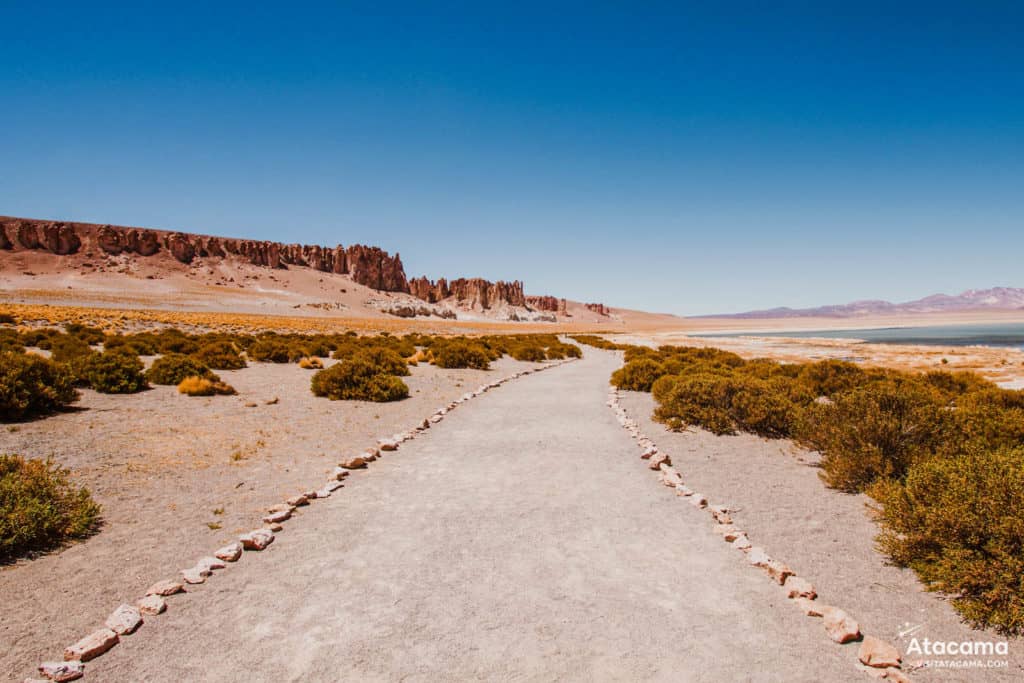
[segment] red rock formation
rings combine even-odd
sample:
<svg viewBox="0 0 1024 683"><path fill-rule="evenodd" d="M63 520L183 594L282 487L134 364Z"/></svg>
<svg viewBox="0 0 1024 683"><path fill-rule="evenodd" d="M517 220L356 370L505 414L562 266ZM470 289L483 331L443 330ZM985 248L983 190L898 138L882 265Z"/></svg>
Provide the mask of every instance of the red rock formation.
<svg viewBox="0 0 1024 683"><path fill-rule="evenodd" d="M393 258L378 247L370 247L362 245L352 245L346 249L345 253L347 260L348 270L353 280L382 291L394 291L409 292L409 286L404 273L404 269L398 252Z"/></svg>
<svg viewBox="0 0 1024 683"><path fill-rule="evenodd" d="M409 292L421 299L433 303L452 297L459 303L486 310L499 303L504 303L515 306L526 306L526 298L523 292L523 285L521 281L506 282L502 281L492 282L479 278L461 278L448 282L443 278L435 282L423 277L409 282Z"/></svg>
<svg viewBox="0 0 1024 683"><path fill-rule="evenodd" d="M559 307L559 301L557 297L547 295L541 296L532 295L526 297L526 301L527 305L538 310L553 311L557 311Z"/></svg>
<svg viewBox="0 0 1024 683"><path fill-rule="evenodd" d="M424 277L415 278L409 282L410 293L414 296L430 303L435 303L449 297L451 293L445 278L441 278L435 283Z"/></svg>
<svg viewBox="0 0 1024 683"><path fill-rule="evenodd" d="M42 234L41 243L50 251L59 255L66 255L76 253L81 245L81 240L70 226L58 223L52 223L42 226L41 230Z"/></svg>
<svg viewBox="0 0 1024 683"><path fill-rule="evenodd" d="M50 222L4 217L0 217L0 249L44 250L59 255L75 254L85 245L105 254L115 255L126 253L149 257L163 253L186 265L198 258L244 258L254 265L275 268L291 265L306 266L320 271L351 275L355 282L378 290L408 292L409 287L400 257L397 253L392 257L380 248L360 245L327 247L316 245L286 245L270 241L238 240L184 233L81 223Z"/></svg>
<svg viewBox="0 0 1024 683"><path fill-rule="evenodd" d="M180 262L186 264L191 263L194 258L196 253L196 249L193 243L187 236L180 233L171 233L166 240L166 245L172 256Z"/></svg>
<svg viewBox="0 0 1024 683"><path fill-rule="evenodd" d="M589 310L603 316L610 316L610 310L602 303L587 303L583 305Z"/></svg>

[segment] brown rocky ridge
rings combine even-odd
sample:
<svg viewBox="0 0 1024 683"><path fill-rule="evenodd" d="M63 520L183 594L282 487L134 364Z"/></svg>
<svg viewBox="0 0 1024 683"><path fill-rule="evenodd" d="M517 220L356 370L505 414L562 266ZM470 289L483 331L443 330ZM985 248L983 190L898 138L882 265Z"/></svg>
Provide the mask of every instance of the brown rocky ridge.
<svg viewBox="0 0 1024 683"><path fill-rule="evenodd" d="M197 234L118 226L0 217L0 250L43 250L58 255L69 255L84 251L97 251L111 255L126 253L147 257L168 256L183 264L190 264L196 258L236 258L245 260L254 265L272 268L286 268L291 265L304 266L323 272L349 275L353 281L376 290L409 293L409 287L399 253L392 256L378 247L358 245L328 247L316 245L286 244L269 241L223 238Z"/></svg>

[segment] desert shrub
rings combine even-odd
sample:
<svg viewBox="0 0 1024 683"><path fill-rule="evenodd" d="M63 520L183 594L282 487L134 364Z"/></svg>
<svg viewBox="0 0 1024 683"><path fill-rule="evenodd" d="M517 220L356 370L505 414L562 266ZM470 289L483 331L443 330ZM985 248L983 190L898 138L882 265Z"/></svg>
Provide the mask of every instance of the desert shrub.
<svg viewBox="0 0 1024 683"><path fill-rule="evenodd" d="M869 490L880 504L878 511L883 528L878 545L898 565L912 568L931 589L955 595L953 606L975 626L991 626L1014 635L1024 631L1024 448L1003 448L998 450L972 449L953 457L935 457L916 462L907 471L905 480L893 479L881 480Z"/></svg>
<svg viewBox="0 0 1024 683"><path fill-rule="evenodd" d="M943 441L948 430L948 417L940 394L931 387L912 381L876 382L838 394L830 404L813 404L804 411L797 428L797 435L801 443L822 452L823 478L830 487L857 493L879 478L901 477L913 462L934 452Z"/></svg>
<svg viewBox="0 0 1024 683"><path fill-rule="evenodd" d="M713 373L692 373L694 374L664 376L655 382L652 389L656 391L660 403L654 414L656 420L666 423L671 429L679 429L691 426L698 426L719 435L735 433L735 423L730 412L731 404L732 381L728 377Z"/></svg>
<svg viewBox="0 0 1024 683"><path fill-rule="evenodd" d="M204 364L192 357L179 354L168 354L154 360L149 370L145 373L146 379L154 384L163 385L177 385L187 377L194 376L212 378L213 374Z"/></svg>
<svg viewBox="0 0 1024 683"><path fill-rule="evenodd" d="M290 344L285 341L274 338L266 338L258 341L249 348L247 352L249 357L253 360L263 362L285 363L292 362L293 356L293 350Z"/></svg>
<svg viewBox="0 0 1024 683"><path fill-rule="evenodd" d="M102 343L106 335L101 329L77 323L70 323L65 326L65 330L68 335L78 338L90 345L97 345Z"/></svg>
<svg viewBox="0 0 1024 683"><path fill-rule="evenodd" d="M476 344L469 343L465 340L454 340L437 343L431 347L433 362L439 367L448 369L463 368L469 368L483 370L489 369L491 358L486 349Z"/></svg>
<svg viewBox="0 0 1024 683"><path fill-rule="evenodd" d="M22 337L16 330L8 329L0 329L0 352L5 351L20 353L25 351L25 346Z"/></svg>
<svg viewBox="0 0 1024 683"><path fill-rule="evenodd" d="M803 404L809 404L812 398L808 393L797 398L790 386L791 382L781 379L761 379L739 375L734 377L729 406L730 414L739 430L753 433L768 438L783 438L791 435Z"/></svg>
<svg viewBox="0 0 1024 683"><path fill-rule="evenodd" d="M200 362L209 368L217 370L229 370L245 368L247 363L232 343L225 341L220 341L207 344L198 349L193 355Z"/></svg>
<svg viewBox="0 0 1024 683"><path fill-rule="evenodd" d="M646 357L655 358L659 355L654 349L646 346L629 346L624 353L624 361L627 363Z"/></svg>
<svg viewBox="0 0 1024 683"><path fill-rule="evenodd" d="M178 353L187 355L198 351L198 344L195 340L179 330L172 328L168 328L161 331L153 336L153 341L156 351L160 354Z"/></svg>
<svg viewBox="0 0 1024 683"><path fill-rule="evenodd" d="M965 408L984 409L1024 409L1024 391L1004 389L992 386L970 392L957 399L957 405Z"/></svg>
<svg viewBox="0 0 1024 683"><path fill-rule="evenodd" d="M70 404L78 399L78 393L74 387L74 379L68 367L33 354L2 352L0 356L0 420L12 421L52 412Z"/></svg>
<svg viewBox="0 0 1024 683"><path fill-rule="evenodd" d="M129 336L121 335L107 335L103 342L103 347L105 351L117 349L125 349L139 355L155 355L158 353L156 344L150 337L142 335L133 335Z"/></svg>
<svg viewBox="0 0 1024 683"><path fill-rule="evenodd" d="M8 313L0 313L0 324L16 325L19 321L12 314Z"/></svg>
<svg viewBox="0 0 1024 683"><path fill-rule="evenodd" d="M948 396L953 397L996 388L994 384L974 373L968 372L960 372L932 371L923 375L922 381L927 384L937 389Z"/></svg>
<svg viewBox="0 0 1024 683"><path fill-rule="evenodd" d="M360 359L341 362L315 373L312 378L311 389L314 395L335 400L360 400L383 402L399 400L407 397L409 392L408 387L399 377L381 372L378 367Z"/></svg>
<svg viewBox="0 0 1024 683"><path fill-rule="evenodd" d="M946 431L946 438L939 447L939 452L951 455L973 448L991 449L1024 446L1024 409L1011 407L969 404L946 413L945 418L950 427Z"/></svg>
<svg viewBox="0 0 1024 683"><path fill-rule="evenodd" d="M601 337L593 335L571 335L570 338L579 343L606 350L617 350L624 349L624 346L609 341Z"/></svg>
<svg viewBox="0 0 1024 683"><path fill-rule="evenodd" d="M662 364L650 357L641 357L627 363L612 374L610 383L619 389L637 391L649 392L656 380L666 374L665 370Z"/></svg>
<svg viewBox="0 0 1024 683"><path fill-rule="evenodd" d="M82 370L82 377L90 387L101 393L121 394L137 392L149 387L143 371L144 365L136 354L119 349L106 352L92 354L85 363Z"/></svg>
<svg viewBox="0 0 1024 683"><path fill-rule="evenodd" d="M49 350L51 346L51 340L54 336L58 336L62 333L49 328L37 328L20 332L20 336L22 344L27 347L34 347L46 350Z"/></svg>
<svg viewBox="0 0 1024 683"><path fill-rule="evenodd" d="M317 357L305 357L299 360L299 367L303 369L323 369L323 362Z"/></svg>
<svg viewBox="0 0 1024 683"><path fill-rule="evenodd" d="M816 396L832 397L837 394L863 384L865 379L865 373L863 369L852 363L835 360L826 360L818 362L803 364L797 379L806 386Z"/></svg>
<svg viewBox="0 0 1024 683"><path fill-rule="evenodd" d="M51 337L49 341L49 349L51 353L51 359L56 362L67 363L72 363L77 359L91 355L94 351L87 342L78 337L70 335L63 334Z"/></svg>
<svg viewBox="0 0 1024 683"><path fill-rule="evenodd" d="M578 359L583 357L583 353L581 348L575 345L569 344L559 344L557 348L561 350L565 357Z"/></svg>
<svg viewBox="0 0 1024 683"><path fill-rule="evenodd" d="M547 358L547 354L545 348L541 346L532 344L521 344L512 347L510 354L515 360L529 362L539 362L543 361Z"/></svg>
<svg viewBox="0 0 1024 683"><path fill-rule="evenodd" d="M406 376L410 375L407 361L395 351L384 347L370 347L359 352L355 358L374 366L380 372L387 374L399 376Z"/></svg>
<svg viewBox="0 0 1024 683"><path fill-rule="evenodd" d="M178 385L178 392L190 396L233 395L237 393L233 387L221 381L215 375L206 377L202 376L190 376L183 379Z"/></svg>
<svg viewBox="0 0 1024 683"><path fill-rule="evenodd" d="M33 459L27 460L17 455L0 455L0 561L7 561L28 551L48 549L68 540L86 536L98 526L100 518L100 506L94 502L86 489L74 486L68 480L68 471L60 468L50 462Z"/></svg>

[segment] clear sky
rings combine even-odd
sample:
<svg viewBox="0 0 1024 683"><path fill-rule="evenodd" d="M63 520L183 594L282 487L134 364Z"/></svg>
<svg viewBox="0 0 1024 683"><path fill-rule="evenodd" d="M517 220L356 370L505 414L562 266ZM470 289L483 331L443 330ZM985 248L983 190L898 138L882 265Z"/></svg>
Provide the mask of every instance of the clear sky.
<svg viewBox="0 0 1024 683"><path fill-rule="evenodd" d="M900 300L975 287L1024 286L1024 7L1018 2L825 2L339 3L0 3L0 214L145 226L286 241L375 244L401 253L409 275L524 279L528 292L687 315L777 306L806 306L868 298Z"/></svg>

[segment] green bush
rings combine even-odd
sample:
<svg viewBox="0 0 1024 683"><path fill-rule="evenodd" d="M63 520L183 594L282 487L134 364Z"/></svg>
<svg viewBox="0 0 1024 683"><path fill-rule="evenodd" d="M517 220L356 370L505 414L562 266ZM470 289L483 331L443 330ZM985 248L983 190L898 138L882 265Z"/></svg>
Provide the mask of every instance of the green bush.
<svg viewBox="0 0 1024 683"><path fill-rule="evenodd" d="M83 377L90 387L101 393L121 394L138 392L148 387L143 370L144 366L138 356L120 349L92 355L86 362L83 369Z"/></svg>
<svg viewBox="0 0 1024 683"><path fill-rule="evenodd" d="M666 374L665 369L662 364L652 358L642 357L627 363L621 368L615 371L611 377L611 384L619 389L635 391L650 392L655 381Z"/></svg>
<svg viewBox="0 0 1024 683"><path fill-rule="evenodd" d="M65 363L72 363L78 359L88 356L94 352L88 343L79 337L64 334L52 336L49 340L49 349L51 353L51 359L56 362Z"/></svg>
<svg viewBox="0 0 1024 683"><path fill-rule="evenodd" d="M433 362L439 367L448 369L465 368L484 370L489 369L491 358L485 349L476 344L472 344L464 340L454 340L436 344L431 347Z"/></svg>
<svg viewBox="0 0 1024 683"><path fill-rule="evenodd" d="M153 384L162 385L177 385L187 377L194 376L212 378L216 377L204 364L190 356L171 353L156 359L145 374L147 380Z"/></svg>
<svg viewBox="0 0 1024 683"><path fill-rule="evenodd" d="M245 360L231 342L219 341L204 345L195 352L194 357L201 363L209 368L216 370L231 370L245 368L247 365Z"/></svg>
<svg viewBox="0 0 1024 683"><path fill-rule="evenodd" d="M77 323L70 323L64 326L68 335L79 338L90 345L97 345L102 343L106 335L101 329Z"/></svg>
<svg viewBox="0 0 1024 683"><path fill-rule="evenodd" d="M617 350L624 349L624 346L609 341L601 337L593 335L571 335L570 338L577 342L597 348L607 350Z"/></svg>
<svg viewBox="0 0 1024 683"><path fill-rule="evenodd" d="M292 362L293 352L291 345L282 340L274 338L262 339L251 346L247 352L250 358L256 361L264 362L285 363Z"/></svg>
<svg viewBox="0 0 1024 683"><path fill-rule="evenodd" d="M21 336L17 331L12 329L0 328L0 351L7 351L20 353L25 351L25 346Z"/></svg>
<svg viewBox="0 0 1024 683"><path fill-rule="evenodd" d="M1024 633L1024 448L972 449L953 457L934 457L916 462L907 471L905 480L893 479L880 480L869 492L880 504L878 511L884 529L879 537L879 546L898 565L913 568L930 589L954 595L953 606L975 626L990 626L1011 634Z"/></svg>
<svg viewBox="0 0 1024 683"><path fill-rule="evenodd" d="M355 358L374 366L378 372L398 376L406 376L410 375L407 361L395 351L388 348L380 347L371 347L358 353Z"/></svg>
<svg viewBox="0 0 1024 683"><path fill-rule="evenodd" d="M542 362L547 358L547 354L545 348L541 346L532 344L523 344L512 347L510 354L514 360L529 362Z"/></svg>
<svg viewBox="0 0 1024 683"><path fill-rule="evenodd" d="M785 438L791 435L803 407L811 402L812 398L809 393L793 386L791 382L781 378L761 379L738 375L733 379L734 385L730 402L730 412L738 429L768 438Z"/></svg>
<svg viewBox="0 0 1024 683"><path fill-rule="evenodd" d="M158 352L156 344L148 335L133 335L129 336L119 335L109 335L104 339L103 346L104 350L108 351L116 349L125 349L139 355L156 355Z"/></svg>
<svg viewBox="0 0 1024 683"><path fill-rule="evenodd" d="M863 384L865 379L865 371L855 364L843 361L833 360L827 360L803 365L797 379L806 386L816 396L822 396L831 397L839 393Z"/></svg>
<svg viewBox="0 0 1024 683"><path fill-rule="evenodd" d="M944 441L948 432L948 416L940 395L931 387L911 381L890 381L873 383L838 394L832 404L814 404L805 411L797 431L799 442L822 452L823 478L831 487L850 492L858 492L879 478L900 478L915 460L933 453Z"/></svg>
<svg viewBox="0 0 1024 683"><path fill-rule="evenodd" d="M74 386L74 379L67 367L36 355L4 352L0 354L0 418L4 421L14 421L55 411L77 400L79 395Z"/></svg>
<svg viewBox="0 0 1024 683"><path fill-rule="evenodd" d="M188 335L174 328L167 328L152 336L152 341L158 354L178 353L187 355L193 353L198 350L198 344L196 340Z"/></svg>
<svg viewBox="0 0 1024 683"><path fill-rule="evenodd" d="M36 328L23 331L20 334L22 344L27 347L33 347L48 350L51 346L51 338L58 336L62 333L49 328Z"/></svg>
<svg viewBox="0 0 1024 683"><path fill-rule="evenodd" d="M68 540L86 536L97 528L100 520L100 506L94 502L86 489L73 486L68 480L68 472L47 461L27 460L17 455L0 455L0 561L8 561L28 551L48 549Z"/></svg>
<svg viewBox="0 0 1024 683"><path fill-rule="evenodd" d="M735 421L730 413L733 383L730 378L714 373L703 372L694 374L664 376L655 382L652 389L659 403L654 415L655 419L665 423L672 429L680 429L691 426L698 426L719 435L736 433Z"/></svg>
<svg viewBox="0 0 1024 683"><path fill-rule="evenodd" d="M359 400L379 402L395 401L406 398L409 392L407 385L398 377L378 371L378 367L359 359L340 362L326 369L317 371L313 376L311 382L311 389L314 395L335 400Z"/></svg>

